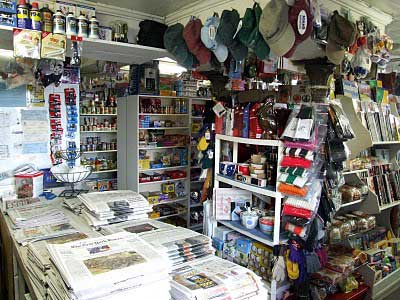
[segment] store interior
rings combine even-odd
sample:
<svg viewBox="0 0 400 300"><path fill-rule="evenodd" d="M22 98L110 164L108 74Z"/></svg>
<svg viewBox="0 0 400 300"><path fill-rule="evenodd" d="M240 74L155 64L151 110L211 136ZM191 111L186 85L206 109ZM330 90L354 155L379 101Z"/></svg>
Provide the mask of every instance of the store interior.
<svg viewBox="0 0 400 300"><path fill-rule="evenodd" d="M400 288L400 2L385 0L302 0L218 1L160 0L116 1L1 0L0 9L0 300L117 300L132 299L183 300L187 299L254 300L395 300Z"/></svg>

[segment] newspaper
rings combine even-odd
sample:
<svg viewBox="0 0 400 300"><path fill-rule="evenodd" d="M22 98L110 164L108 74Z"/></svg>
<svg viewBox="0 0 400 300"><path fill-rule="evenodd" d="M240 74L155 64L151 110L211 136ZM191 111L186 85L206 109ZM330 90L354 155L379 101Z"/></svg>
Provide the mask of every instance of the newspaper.
<svg viewBox="0 0 400 300"><path fill-rule="evenodd" d="M82 213L82 217L85 219L88 224L94 227L106 226L107 225L133 220L147 219L149 215L145 214L141 214L137 215L132 214L128 215L124 215L103 220L100 220L94 216L89 212L89 211L85 210Z"/></svg>
<svg viewBox="0 0 400 300"><path fill-rule="evenodd" d="M47 249L47 244L63 244L74 241L85 239L89 237L93 238L94 237L98 237L102 235L94 231L88 232L77 232L67 235L60 237L55 237L45 241L41 241L35 242L28 244L28 258L39 267L43 270L49 269L50 265L50 258L49 253Z"/></svg>
<svg viewBox="0 0 400 300"><path fill-rule="evenodd" d="M70 234L77 232L77 230L69 223L56 224L52 225L46 225L29 228L17 229L14 234L16 239L18 243L22 244L24 247L28 243L52 238Z"/></svg>
<svg viewBox="0 0 400 300"><path fill-rule="evenodd" d="M156 231L152 231L140 234L142 238L153 246L162 253L171 254L175 253L180 250L188 250L196 246L203 245L211 245L211 241L209 237L203 235L188 229L180 227L177 227L172 229L163 231L162 232Z"/></svg>
<svg viewBox="0 0 400 300"><path fill-rule="evenodd" d="M73 212L78 215L80 214L84 207L83 203L78 199L80 198L65 198L63 201L62 205L67 208Z"/></svg>
<svg viewBox="0 0 400 300"><path fill-rule="evenodd" d="M127 231L127 232L139 234L157 230L157 231L162 230L166 230L176 228L175 226L162 222L156 220L147 219L143 220L137 220L129 221L101 227L102 234L107 235L115 233Z"/></svg>
<svg viewBox="0 0 400 300"><path fill-rule="evenodd" d="M134 234L125 232L97 238L82 240L60 245L49 244L48 248L50 255L67 286L71 288L77 299L98 299L101 297L134 288L138 288L156 281L168 280L168 265L156 251L138 236Z"/></svg>
<svg viewBox="0 0 400 300"><path fill-rule="evenodd" d="M148 202L141 194L128 190L119 190L115 191L99 192L83 194L77 196L87 208L91 211L98 213L105 212L109 212L111 207L116 207L120 206L125 207L127 204L127 207L132 208L147 207L149 206Z"/></svg>
<svg viewBox="0 0 400 300"><path fill-rule="evenodd" d="M268 291L263 287L259 278L252 272L245 268L223 259L214 256L210 256L203 259L181 265L172 271L171 291L173 298L178 299L244 299L258 295L265 295L266 300Z"/></svg>
<svg viewBox="0 0 400 300"><path fill-rule="evenodd" d="M66 216L60 209L54 208L54 206L46 202L38 202L33 204L21 207L11 209L7 212L15 228L28 228L46 225L50 225L67 223L70 221Z"/></svg>

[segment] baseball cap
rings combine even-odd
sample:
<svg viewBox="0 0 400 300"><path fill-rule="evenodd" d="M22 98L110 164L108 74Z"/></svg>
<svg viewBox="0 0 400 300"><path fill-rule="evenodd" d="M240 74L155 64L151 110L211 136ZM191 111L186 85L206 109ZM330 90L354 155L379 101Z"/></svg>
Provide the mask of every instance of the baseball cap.
<svg viewBox="0 0 400 300"><path fill-rule="evenodd" d="M239 38L236 35L238 26L240 21L240 17L238 12L234 9L230 10L223 10L221 17L219 26L217 32L217 39L226 45L235 60L240 61L246 58L248 53L248 48L240 42Z"/></svg>
<svg viewBox="0 0 400 300"><path fill-rule="evenodd" d="M201 20L196 18L189 21L183 30L183 38L185 41L189 51L194 55L195 55L198 60L201 64L206 64L210 62L211 58L211 52L204 45L201 40L201 32L202 24Z"/></svg>
<svg viewBox="0 0 400 300"><path fill-rule="evenodd" d="M341 64L345 54L345 49L353 45L356 38L357 32L355 24L351 22L342 16L336 11L332 15L330 22L328 30L328 42L326 48L326 54L329 60L333 63L337 65Z"/></svg>
<svg viewBox="0 0 400 300"><path fill-rule="evenodd" d="M217 32L220 22L220 20L217 14L215 14L211 17L207 18L205 23L201 30L201 40L206 48L210 49L214 54L219 62L225 62L229 54L228 48L217 39Z"/></svg>
<svg viewBox="0 0 400 300"><path fill-rule="evenodd" d="M259 24L259 30L262 36L272 51L276 56L282 56L286 54L294 46L296 37L293 28L289 22L289 7L285 1L281 0L270 0L266 5L263 10L261 16Z"/></svg>
<svg viewBox="0 0 400 300"><path fill-rule="evenodd" d="M270 49L259 31L259 22L262 12L262 10L258 3L254 3L253 8L247 8L244 15L242 19L242 24L240 29L237 35L239 39L243 44L249 48L253 49L257 57L262 60L268 58L270 51Z"/></svg>
<svg viewBox="0 0 400 300"><path fill-rule="evenodd" d="M178 23L168 27L164 35L164 43L165 49L173 55L176 59L178 63L186 68L191 69L198 63L197 59L190 53L185 42L182 35L184 27L181 23Z"/></svg>
<svg viewBox="0 0 400 300"><path fill-rule="evenodd" d="M295 42L293 46L284 56L287 58L293 57L292 56L296 50L297 46L302 43L310 37L312 32L313 26L313 20L310 6L309 5L306 0L296 0L294 4L289 8L289 23L293 28L295 35Z"/></svg>

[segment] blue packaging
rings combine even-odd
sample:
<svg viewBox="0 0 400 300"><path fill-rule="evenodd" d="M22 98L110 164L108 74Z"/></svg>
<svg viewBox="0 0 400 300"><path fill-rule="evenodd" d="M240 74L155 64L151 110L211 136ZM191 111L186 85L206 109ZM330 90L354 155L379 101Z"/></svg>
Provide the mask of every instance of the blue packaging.
<svg viewBox="0 0 400 300"><path fill-rule="evenodd" d="M12 14L16 14L17 10L17 6L15 1L5 0L4 0L0 2L0 12L10 13Z"/></svg>
<svg viewBox="0 0 400 300"><path fill-rule="evenodd" d="M216 250L220 251L224 250L223 249L224 242L221 240L215 237L213 237L212 240L212 245Z"/></svg>
<svg viewBox="0 0 400 300"><path fill-rule="evenodd" d="M0 25L4 26L17 27L17 18L15 14L6 13L2 13L2 17L0 19Z"/></svg>
<svg viewBox="0 0 400 300"><path fill-rule="evenodd" d="M30 16L29 18L30 13L25 1L26 0L20 0L20 4L18 4L17 9L17 27L20 28L25 29L29 29L31 28L30 23Z"/></svg>
<svg viewBox="0 0 400 300"><path fill-rule="evenodd" d="M242 137L244 138L248 138L249 136L249 119L250 105L252 104L248 103L245 107L243 113L243 122Z"/></svg>
<svg viewBox="0 0 400 300"><path fill-rule="evenodd" d="M236 239L236 249L241 252L247 255L250 253L252 245L252 241L249 239L246 238Z"/></svg>

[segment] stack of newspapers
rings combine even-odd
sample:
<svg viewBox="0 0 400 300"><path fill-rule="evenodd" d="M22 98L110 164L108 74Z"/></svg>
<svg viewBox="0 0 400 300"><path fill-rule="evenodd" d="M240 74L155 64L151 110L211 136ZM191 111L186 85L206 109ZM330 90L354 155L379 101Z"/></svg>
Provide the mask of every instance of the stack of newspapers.
<svg viewBox="0 0 400 300"><path fill-rule="evenodd" d="M171 275L171 297L176 300L219 299L242 300L246 299L257 300L263 300L268 299L268 289L261 282L260 278L251 271L243 267L226 260L213 256L207 256L207 257L183 264L175 267Z"/></svg>
<svg viewBox="0 0 400 300"><path fill-rule="evenodd" d="M20 244L25 245L31 242L62 236L77 232L77 230L70 224L70 220L61 210L46 202L41 201L30 205L9 209L8 214L16 230L14 234L16 239Z"/></svg>
<svg viewBox="0 0 400 300"><path fill-rule="evenodd" d="M214 254L215 250L211 247L211 239L208 237L193 231L180 227L176 227L171 229L161 230L156 230L140 233L139 236L151 245L162 255L169 261L170 266L174 266Z"/></svg>
<svg viewBox="0 0 400 300"><path fill-rule="evenodd" d="M49 292L48 299L122 300L141 299L153 299L170 300L169 266L165 259L137 235L126 232L122 232L106 236L76 241L64 244L49 244L48 248L51 259L55 267L50 269Z"/></svg>
<svg viewBox="0 0 400 300"><path fill-rule="evenodd" d="M26 267L30 278L32 282L43 297L44 300L50 291L48 291L49 273L52 265L50 259L49 253L47 249L47 244L62 244L78 240L89 238L97 237L102 236L98 233L93 231L87 231L85 232L77 232L67 235L61 237L53 238L36 242L29 243L27 247L27 260Z"/></svg>
<svg viewBox="0 0 400 300"><path fill-rule="evenodd" d="M78 197L85 206L85 210L82 211L82 216L91 226L98 227L110 224L131 220L143 219L148 218L147 212L148 213L152 211L152 206L150 206L148 202L141 194L128 190L119 190L115 191L99 192L78 195Z"/></svg>
<svg viewBox="0 0 400 300"><path fill-rule="evenodd" d="M100 231L103 235L107 235L122 232L128 232L138 234L146 233L146 232L158 230L160 231L173 229L176 228L175 226L170 224L155 220L149 219L143 219L137 220L128 221L100 227Z"/></svg>

